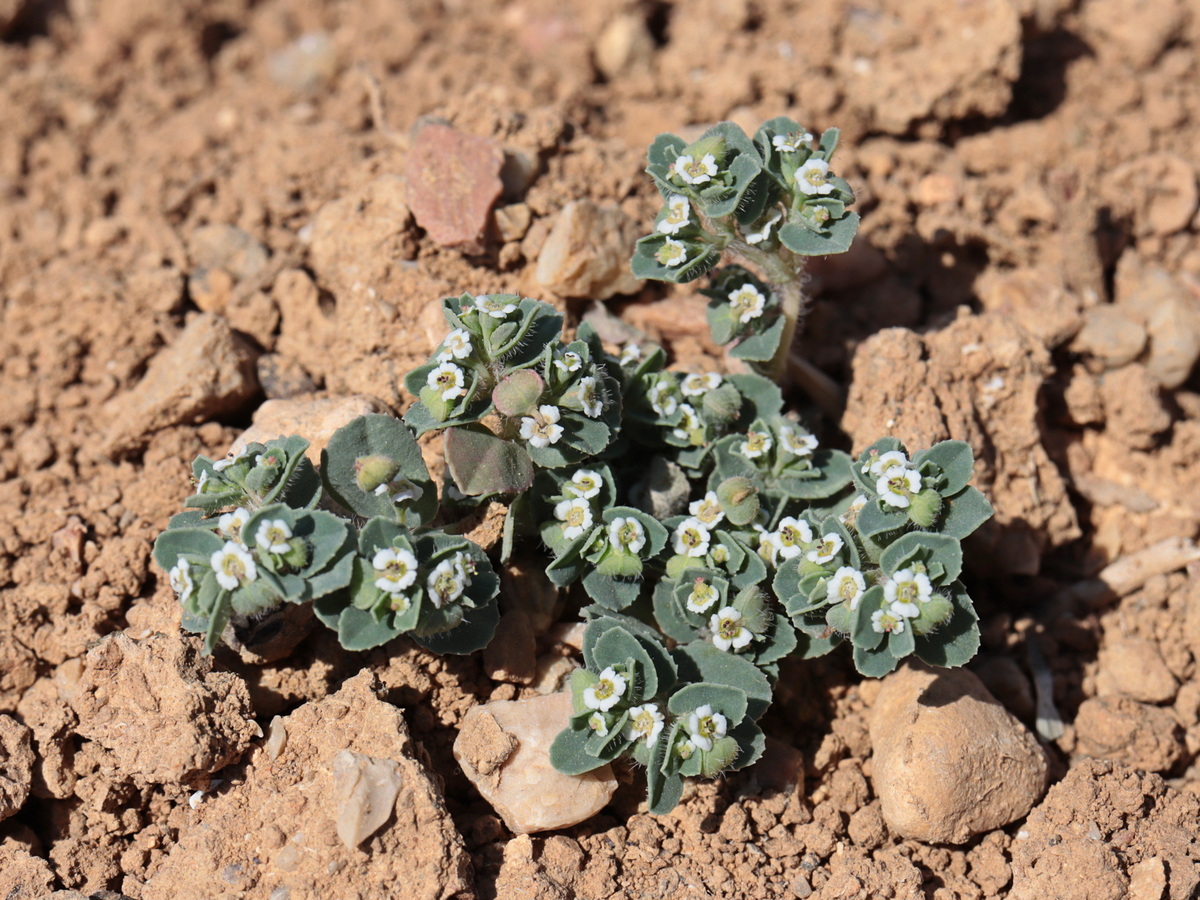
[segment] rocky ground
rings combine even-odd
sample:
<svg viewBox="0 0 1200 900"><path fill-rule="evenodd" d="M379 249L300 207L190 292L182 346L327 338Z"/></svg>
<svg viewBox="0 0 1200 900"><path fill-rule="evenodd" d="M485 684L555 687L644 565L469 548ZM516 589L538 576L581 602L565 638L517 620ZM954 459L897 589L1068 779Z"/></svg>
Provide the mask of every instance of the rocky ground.
<svg viewBox="0 0 1200 900"><path fill-rule="evenodd" d="M686 2L190 0L0 0L0 897L178 898L877 898L1193 898L1200 886L1200 376L1200 225L1195 147L1200 136L1200 16L1188 0L690 0ZM766 728L768 759L733 778L694 786L671 816L648 817L627 772L589 791L602 810L579 826L517 834L537 811L522 801L509 707L479 706L548 695L571 665L573 633L540 616L508 613L504 646L469 659L437 658L407 643L353 655L317 634L285 661L260 667L226 651L209 660L179 634L177 603L148 548L187 492L188 462L198 453L221 455L250 424L269 434L282 422L317 439L356 411L405 408L401 376L439 340L442 295L515 290L664 343L680 365L720 366L695 291L634 282L624 263L657 207L642 156L657 131L692 133L721 118L752 128L775 114L844 131L838 169L856 189L864 228L850 255L814 264L803 354L848 392L841 416L790 397L827 442L857 450L887 432L916 447L950 436L971 442L997 518L968 549L985 646L968 671L935 677L915 670L864 683L843 654L786 667Z"/></svg>

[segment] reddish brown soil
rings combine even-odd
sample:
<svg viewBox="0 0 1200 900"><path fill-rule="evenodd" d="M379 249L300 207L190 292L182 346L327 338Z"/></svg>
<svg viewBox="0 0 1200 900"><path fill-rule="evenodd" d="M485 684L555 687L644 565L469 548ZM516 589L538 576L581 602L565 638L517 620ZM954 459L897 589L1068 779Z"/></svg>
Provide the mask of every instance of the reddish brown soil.
<svg viewBox="0 0 1200 900"><path fill-rule="evenodd" d="M1030 818L955 847L926 845L890 834L872 792L867 716L877 688L856 676L844 655L788 667L765 728L803 777L790 787L783 762L692 789L676 813L659 820L638 812L638 787L623 787L601 816L557 836L512 837L465 780L449 751L459 721L472 704L529 690L489 678L482 658L441 660L405 645L353 656L314 636L288 662L260 668L219 653L212 678L239 675L260 726L298 709L294 728L343 715L331 694L364 667L376 674L437 777L471 865L438 864L443 892L484 897L1051 897L1188 896L1200 789L1200 574L1176 561L1124 579L1107 566L1169 538L1188 543L1200 534L1200 386L1187 340L1200 341L1200 219L1196 214L1197 146L1200 142L1200 15L1188 0L863 0L674 0L458 0L397 2L0 0L0 711L33 730L0 766L33 790L0 826L0 897L42 897L54 889L164 897L218 882L222 850L191 833L193 784L163 784L121 763L139 755L75 715L81 657L106 633L174 633L179 614L148 549L186 492L187 464L197 453L222 454L264 399L315 387L331 395L366 394L403 409L399 376L432 349L442 295L507 289L547 298L580 315L586 303L548 294L535 267L558 210L586 198L648 223L655 208L642 154L657 131L687 132L726 117L749 129L777 114L844 131L838 168L856 189L865 226L850 257L816 264L803 353L849 392L845 418L826 420L800 395L791 400L830 441L858 449L887 430L916 445L948 436L972 441L998 520L971 548L985 641L975 669L1012 713L1032 726L1035 643L1067 730L1051 745L1051 798ZM493 228L469 254L439 246L409 213L403 183L414 124L431 116L493 143L510 161ZM148 364L201 309L224 317L255 349L275 354L266 392L151 428L126 416ZM652 286L607 304L688 362L714 353L697 324L695 291ZM456 835L391 851L396 878L459 845ZM304 34L326 36L329 52L306 71L278 54ZM212 248L210 225L236 225L254 245ZM229 875L206 896L266 896ZM405 895L366 880L353 882L361 898ZM235 766L217 777L268 785Z"/></svg>

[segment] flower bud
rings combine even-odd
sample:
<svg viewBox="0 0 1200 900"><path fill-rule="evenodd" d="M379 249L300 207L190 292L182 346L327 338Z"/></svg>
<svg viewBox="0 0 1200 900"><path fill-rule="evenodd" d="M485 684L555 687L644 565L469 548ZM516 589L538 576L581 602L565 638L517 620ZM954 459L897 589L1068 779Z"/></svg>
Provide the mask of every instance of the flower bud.
<svg viewBox="0 0 1200 900"><path fill-rule="evenodd" d="M365 493L371 493L381 485L392 481L399 470L399 463L392 458L385 455L370 455L356 458L354 465L356 481L359 488Z"/></svg>
<svg viewBox="0 0 1200 900"><path fill-rule="evenodd" d="M920 604L920 615L911 621L911 626L915 634L920 635L928 634L949 620L953 612L953 605L948 598L938 593L934 593L931 599Z"/></svg>
<svg viewBox="0 0 1200 900"><path fill-rule="evenodd" d="M723 425L729 424L736 420L741 410L742 400L741 395L733 385L725 384L706 393L703 398L702 405L705 415L711 420Z"/></svg>
<svg viewBox="0 0 1200 900"><path fill-rule="evenodd" d="M937 520L942 510L943 501L939 493L934 488L928 488L912 496L910 505L908 509L908 514L911 520L918 525L925 528L932 527Z"/></svg>
<svg viewBox="0 0 1200 900"><path fill-rule="evenodd" d="M749 479L738 476L726 480L717 487L718 499L730 522L736 525L746 525L753 521L758 514L760 505L757 490Z"/></svg>

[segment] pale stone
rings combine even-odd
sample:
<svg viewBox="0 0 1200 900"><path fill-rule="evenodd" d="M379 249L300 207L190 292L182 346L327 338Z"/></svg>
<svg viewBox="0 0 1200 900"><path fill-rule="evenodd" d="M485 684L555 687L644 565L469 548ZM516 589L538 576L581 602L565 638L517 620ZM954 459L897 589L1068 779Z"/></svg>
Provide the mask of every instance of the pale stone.
<svg viewBox="0 0 1200 900"><path fill-rule="evenodd" d="M1173 700L1178 688L1178 683L1160 654L1156 643L1137 638L1127 638L1102 649L1099 655L1099 670L1096 681L1097 694L1103 696L1121 694L1146 703L1165 703Z"/></svg>
<svg viewBox="0 0 1200 900"><path fill-rule="evenodd" d="M1100 369L1115 369L1134 361L1141 353L1146 344L1147 336L1143 326L1123 310L1111 305L1103 305L1088 309L1083 315L1083 325L1069 346L1072 351L1090 357Z"/></svg>
<svg viewBox="0 0 1200 900"><path fill-rule="evenodd" d="M464 772L513 832L523 834L568 827L592 817L609 802L617 784L609 764L577 777L560 773L549 762L549 748L558 734L567 726L572 709L572 694L565 692L517 701L497 701L473 708L464 718L453 752Z"/></svg>
<svg viewBox="0 0 1200 900"><path fill-rule="evenodd" d="M655 50L655 44L643 17L633 14L623 14L615 17L604 27L595 44L594 55L597 68L609 79L626 72L632 68L648 64Z"/></svg>
<svg viewBox="0 0 1200 900"><path fill-rule="evenodd" d="M306 454L314 464L319 464L321 451L326 447L334 432L360 415L390 412L385 404L376 398L365 395L355 395L345 397L278 399L265 401L254 414L252 425L236 439L228 451L235 455L252 442L264 443L270 440L295 434L303 437L311 442Z"/></svg>
<svg viewBox="0 0 1200 900"><path fill-rule="evenodd" d="M334 757L332 768L332 799L338 810L336 831L346 848L354 849L383 826L392 814L403 780L399 765L395 760L375 758L344 749Z"/></svg>
<svg viewBox="0 0 1200 900"><path fill-rule="evenodd" d="M32 731L11 716L0 714L0 821L18 812L29 795L35 759L32 744Z"/></svg>
<svg viewBox="0 0 1200 900"><path fill-rule="evenodd" d="M1047 760L1035 737L994 699L975 675L965 670L934 670L909 664L884 679L871 715L870 734L874 754L872 779L884 819L892 831L905 837L936 843L963 843L973 836L1003 826L1026 815L1047 787Z"/></svg>
<svg viewBox="0 0 1200 900"><path fill-rule="evenodd" d="M1076 715L1075 726L1078 752L1097 759L1109 759L1152 772L1164 772L1170 770L1184 753L1177 723L1169 710L1138 702L1127 696L1090 698L1081 704Z"/></svg>
<svg viewBox="0 0 1200 900"><path fill-rule="evenodd" d="M557 216L538 258L535 279L543 287L565 297L586 297L597 300L605 300L615 295L635 293L643 283L632 276L629 267L630 248L638 237L636 224L618 207L613 205L601 206L589 200L578 200L567 204Z"/></svg>

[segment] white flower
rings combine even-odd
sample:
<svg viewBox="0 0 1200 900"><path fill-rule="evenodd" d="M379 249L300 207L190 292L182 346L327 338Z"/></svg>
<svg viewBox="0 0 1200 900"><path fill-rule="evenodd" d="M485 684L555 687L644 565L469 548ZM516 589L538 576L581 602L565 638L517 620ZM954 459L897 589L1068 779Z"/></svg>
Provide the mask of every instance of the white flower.
<svg viewBox="0 0 1200 900"><path fill-rule="evenodd" d="M728 299L731 305L733 312L741 323L747 323L753 319L761 316L765 307L766 297L753 285L748 283L729 294Z"/></svg>
<svg viewBox="0 0 1200 900"><path fill-rule="evenodd" d="M856 496L847 509L838 519L844 524L848 524L852 522L856 519L857 515L865 506L867 502L867 495L860 494Z"/></svg>
<svg viewBox="0 0 1200 900"><path fill-rule="evenodd" d="M866 588L865 578L862 573L853 567L845 566L839 568L829 580L826 585L827 599L829 603L849 601L851 611L855 610Z"/></svg>
<svg viewBox="0 0 1200 900"><path fill-rule="evenodd" d="M907 568L896 571L883 585L885 598L895 613L908 618L914 618L921 614L917 604L926 602L932 598L932 585L927 575L923 572L916 572Z"/></svg>
<svg viewBox="0 0 1200 900"><path fill-rule="evenodd" d="M795 173L795 181L797 190L806 195L826 195L832 192L834 187L833 183L828 180L829 164L824 159L814 158L805 162Z"/></svg>
<svg viewBox="0 0 1200 900"><path fill-rule="evenodd" d="M679 194L674 194L667 198L666 214L656 226L656 230L661 234L673 235L689 224L691 207L688 198Z"/></svg>
<svg viewBox="0 0 1200 900"><path fill-rule="evenodd" d="M672 238L668 237L660 248L654 254L656 259L666 267L677 267L685 261L687 256L686 247L683 243Z"/></svg>
<svg viewBox="0 0 1200 900"><path fill-rule="evenodd" d="M728 547L722 543L718 543L710 547L709 553L710 557L714 564L722 565L728 562L730 558L730 553Z"/></svg>
<svg viewBox="0 0 1200 900"><path fill-rule="evenodd" d="M679 424L671 431L674 437L684 440L692 440L692 432L702 429L703 425L693 407L685 403L680 403L678 408L682 415Z"/></svg>
<svg viewBox="0 0 1200 900"><path fill-rule="evenodd" d="M430 597L435 607L440 609L444 605L461 597L465 591L467 580L460 554L454 560L446 559L440 562L430 574L427 579L427 586Z"/></svg>
<svg viewBox="0 0 1200 900"><path fill-rule="evenodd" d="M194 584L190 572L190 563L185 559L180 559L177 563L169 572L170 585L177 595L180 602L187 602L194 588Z"/></svg>
<svg viewBox="0 0 1200 900"><path fill-rule="evenodd" d="M774 536L777 540L780 554L784 559L792 559L799 555L814 539L814 535L808 522L794 517L786 517L780 520Z"/></svg>
<svg viewBox="0 0 1200 900"><path fill-rule="evenodd" d="M412 586L416 580L418 572L418 562L413 553L403 548L384 548L377 551L372 560L372 566L376 573L374 583L376 587L383 591L394 595Z"/></svg>
<svg viewBox="0 0 1200 900"><path fill-rule="evenodd" d="M594 376L586 376L579 381L579 395L583 411L588 417L597 418L603 413L604 403L600 396L597 382Z"/></svg>
<svg viewBox="0 0 1200 900"><path fill-rule="evenodd" d="M805 148L813 139L813 134L802 131L790 133L786 135L775 135L772 140L772 144L779 152L795 152Z"/></svg>
<svg viewBox="0 0 1200 900"><path fill-rule="evenodd" d="M844 540L836 533L830 533L822 536L821 540L817 547L811 550L806 554L806 558L813 562L821 564L831 561L844 546Z"/></svg>
<svg viewBox="0 0 1200 900"><path fill-rule="evenodd" d="M702 557L706 555L710 541L709 530L702 521L697 518L693 517L685 520L677 526L674 536L674 549L677 554L689 557Z"/></svg>
<svg viewBox="0 0 1200 900"><path fill-rule="evenodd" d="M711 585L706 583L703 578L697 577L694 583L693 588L686 601L687 609L695 613L705 613L719 598L719 591Z"/></svg>
<svg viewBox="0 0 1200 900"><path fill-rule="evenodd" d="M607 736L609 732L609 724L606 717L601 712L595 712L588 718L588 727L600 736Z"/></svg>
<svg viewBox="0 0 1200 900"><path fill-rule="evenodd" d="M687 397L701 397L706 393L719 387L723 380L721 375L714 372L700 374L690 374L684 377L680 385L681 392Z"/></svg>
<svg viewBox="0 0 1200 900"><path fill-rule="evenodd" d="M435 358L440 362L446 362L456 359L463 359L470 355L472 348L469 333L464 329L456 328L443 340L442 349Z"/></svg>
<svg viewBox="0 0 1200 900"><path fill-rule="evenodd" d="M890 609L879 609L872 614L871 620L873 630L878 633L891 632L899 634L905 630L905 619Z"/></svg>
<svg viewBox="0 0 1200 900"><path fill-rule="evenodd" d="M726 651L732 649L739 650L747 646L754 638L753 633L744 625L742 613L732 607L724 607L710 617L709 628L713 636L713 643L718 649Z"/></svg>
<svg viewBox="0 0 1200 900"><path fill-rule="evenodd" d="M599 474L592 470L577 470L573 475L569 483L564 484L564 490L569 491L578 497L590 499L598 495L603 482Z"/></svg>
<svg viewBox="0 0 1200 900"><path fill-rule="evenodd" d="M637 554L643 549L646 543L645 531L643 525L635 517L615 517L609 525L609 541L614 548Z"/></svg>
<svg viewBox="0 0 1200 900"><path fill-rule="evenodd" d="M413 598L404 593L391 593L389 596L391 610L402 615L408 611L412 606Z"/></svg>
<svg viewBox="0 0 1200 900"><path fill-rule="evenodd" d="M213 469L218 472L224 471L227 468L247 458L247 454L243 451L231 457L227 457L213 463Z"/></svg>
<svg viewBox="0 0 1200 900"><path fill-rule="evenodd" d="M423 489L405 477L401 476L393 481L379 485L374 492L377 496L390 495L391 503L398 504L408 501L417 502L423 495Z"/></svg>
<svg viewBox="0 0 1200 900"><path fill-rule="evenodd" d="M641 359L641 349L639 345L635 343L630 343L624 348L619 359L620 366L629 366L636 365Z"/></svg>
<svg viewBox="0 0 1200 900"><path fill-rule="evenodd" d="M244 544L241 534L242 529L250 518L250 514L247 509L239 507L231 513L222 514L218 520L218 530L221 535L239 544Z"/></svg>
<svg viewBox="0 0 1200 900"><path fill-rule="evenodd" d="M706 751L712 750L714 741L727 736L727 722L726 717L713 711L711 705L706 704L699 707L688 717L687 728L691 743L697 748Z"/></svg>
<svg viewBox="0 0 1200 900"><path fill-rule="evenodd" d="M557 424L561 417L558 407L550 405L543 405L538 408L537 416L533 417L521 417L520 436L535 447L543 448L555 443L559 440L563 433L563 427Z"/></svg>
<svg viewBox="0 0 1200 900"><path fill-rule="evenodd" d="M291 548L290 540L293 536L292 530L283 519L261 521L255 536L256 546L260 549L273 554L283 554L288 552Z"/></svg>
<svg viewBox="0 0 1200 900"><path fill-rule="evenodd" d="M664 727L665 717L659 712L657 704L648 703L643 705L632 707L629 711L629 722L626 728L626 738L630 740L644 739L648 745L652 745L658 738Z"/></svg>
<svg viewBox="0 0 1200 900"><path fill-rule="evenodd" d="M811 455L818 445L818 439L811 434L803 433L796 427L789 425L783 425L780 431L782 449L792 455L803 458Z"/></svg>
<svg viewBox="0 0 1200 900"><path fill-rule="evenodd" d="M758 555L769 565L775 565L777 557L783 549L779 536L763 530L759 532L759 538Z"/></svg>
<svg viewBox="0 0 1200 900"><path fill-rule="evenodd" d="M674 414L678 407L674 380L669 376L664 376L654 383L648 392L647 396L654 411L660 416L665 418Z"/></svg>
<svg viewBox="0 0 1200 900"><path fill-rule="evenodd" d="M681 759L687 760L695 753L696 749L695 745L689 740L684 739L677 744L676 748L676 752Z"/></svg>
<svg viewBox="0 0 1200 900"><path fill-rule="evenodd" d="M460 367L450 362L442 362L427 375L427 386L439 394L442 400L449 401L465 394L464 372Z"/></svg>
<svg viewBox="0 0 1200 900"><path fill-rule="evenodd" d="M902 451L889 451L881 455L872 453L860 469L864 475L868 475L878 478L888 469L894 466L908 467L908 459Z"/></svg>
<svg viewBox="0 0 1200 900"><path fill-rule="evenodd" d="M738 452L745 457L752 459L761 457L772 449L773 441L768 432L757 432L752 430L747 433L747 440L737 445Z"/></svg>
<svg viewBox="0 0 1200 900"><path fill-rule="evenodd" d="M681 155L676 158L673 168L675 173L687 184L696 185L707 183L718 173L714 154L706 154L699 160L694 160L691 155Z"/></svg>
<svg viewBox="0 0 1200 900"><path fill-rule="evenodd" d="M503 319L516 310L518 304L509 300L503 300L497 295L478 295L475 299L474 309L480 313L485 314L497 319Z"/></svg>
<svg viewBox="0 0 1200 900"><path fill-rule="evenodd" d="M582 359L579 354L573 351L565 351L562 356L554 361L555 366L563 373L572 373L578 371L582 365Z"/></svg>
<svg viewBox="0 0 1200 900"><path fill-rule="evenodd" d="M705 528L712 529L723 520L725 516L716 492L710 490L704 497L689 504L689 511Z"/></svg>
<svg viewBox="0 0 1200 900"><path fill-rule="evenodd" d="M227 541L222 549L215 551L211 556L210 562L221 588L231 591L237 589L242 583L254 581L257 577L256 565L251 555L241 546L233 541Z"/></svg>
<svg viewBox="0 0 1200 900"><path fill-rule="evenodd" d="M876 488L881 500L893 507L906 508L910 506L912 495L920 492L922 485L922 477L915 469L899 466L891 466L877 481Z"/></svg>
<svg viewBox="0 0 1200 900"><path fill-rule="evenodd" d="M200 476L196 483L196 493L199 494L204 492L205 485L207 484L209 478L209 474L207 470L202 471Z"/></svg>
<svg viewBox="0 0 1200 900"><path fill-rule="evenodd" d="M783 214L781 210L776 209L772 216L766 220L758 231L750 232L745 234L746 242L752 244L757 244L769 238L771 230L781 219Z"/></svg>
<svg viewBox="0 0 1200 900"><path fill-rule="evenodd" d="M628 680L611 666L606 668L599 674L597 683L583 691L583 702L587 708L602 711L607 711L617 704L626 691Z"/></svg>
<svg viewBox="0 0 1200 900"><path fill-rule="evenodd" d="M580 537L593 526L593 516L590 504L584 499L576 499L560 501L555 507L554 512L556 518L563 523L562 529L564 538L568 540L574 540Z"/></svg>

